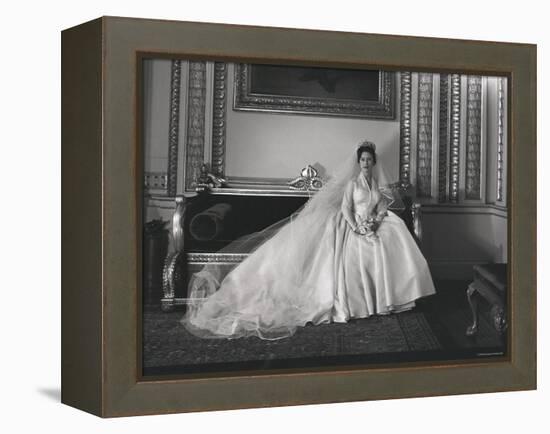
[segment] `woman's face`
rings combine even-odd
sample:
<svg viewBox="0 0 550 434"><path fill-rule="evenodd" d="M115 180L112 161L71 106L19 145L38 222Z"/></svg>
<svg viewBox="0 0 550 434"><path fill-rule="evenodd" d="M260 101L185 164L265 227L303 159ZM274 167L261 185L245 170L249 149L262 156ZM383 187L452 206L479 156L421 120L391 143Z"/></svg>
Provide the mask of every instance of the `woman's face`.
<svg viewBox="0 0 550 434"><path fill-rule="evenodd" d="M373 157L371 153L364 151L361 155L359 160L359 164L362 172L365 174L369 174L371 171L374 165L374 161Z"/></svg>

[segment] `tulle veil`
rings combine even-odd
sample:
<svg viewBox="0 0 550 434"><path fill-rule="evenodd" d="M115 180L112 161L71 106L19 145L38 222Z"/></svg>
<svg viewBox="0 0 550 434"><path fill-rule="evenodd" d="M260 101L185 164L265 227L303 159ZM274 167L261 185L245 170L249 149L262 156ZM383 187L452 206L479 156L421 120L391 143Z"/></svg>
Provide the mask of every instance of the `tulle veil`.
<svg viewBox="0 0 550 434"><path fill-rule="evenodd" d="M301 318L311 318L309 302L315 290L311 276L324 271L312 268L311 256L323 252L328 258L332 258L342 237L334 229L333 219L342 219L341 204L347 184L358 176L360 170L357 160L357 147L363 145L376 145L365 141L358 145L320 190L312 193L307 203L290 216L260 231L241 237L217 252L225 254L249 254L240 264L209 263L191 277L188 288L188 306L182 322L191 333L203 338L232 338L254 335L264 339L278 339L292 335L301 323ZM390 179L382 161L379 159L373 169L373 175L378 189L392 209L402 209L403 202ZM279 322L277 317L262 320L253 309L253 302L235 302L236 308L232 300L247 297L260 303L264 311L280 311L288 321ZM207 328L198 328L194 325L198 316L204 316L201 310L206 300L211 304L216 303L217 314L211 314ZM223 329L226 324L228 329L223 333L213 333L211 329ZM262 278L245 279L245 272Z"/></svg>

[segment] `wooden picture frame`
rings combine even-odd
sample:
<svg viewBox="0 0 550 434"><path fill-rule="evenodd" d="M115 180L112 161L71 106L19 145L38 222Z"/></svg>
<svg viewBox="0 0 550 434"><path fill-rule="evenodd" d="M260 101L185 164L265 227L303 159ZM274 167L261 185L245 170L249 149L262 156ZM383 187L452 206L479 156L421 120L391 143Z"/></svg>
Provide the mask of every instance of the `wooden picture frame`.
<svg viewBox="0 0 550 434"><path fill-rule="evenodd" d="M536 389L536 45L298 30L108 17L104 17L63 31L62 40L62 403L105 417L319 403ZM494 75L508 77L508 153L509 314L508 353L505 357L464 361L328 367L271 371L242 371L235 373L190 374L184 377L145 379L141 374L140 358L142 183L139 110L138 62L142 53L154 53L156 57L239 61L245 63L282 61L286 64L372 69L424 71Z"/></svg>

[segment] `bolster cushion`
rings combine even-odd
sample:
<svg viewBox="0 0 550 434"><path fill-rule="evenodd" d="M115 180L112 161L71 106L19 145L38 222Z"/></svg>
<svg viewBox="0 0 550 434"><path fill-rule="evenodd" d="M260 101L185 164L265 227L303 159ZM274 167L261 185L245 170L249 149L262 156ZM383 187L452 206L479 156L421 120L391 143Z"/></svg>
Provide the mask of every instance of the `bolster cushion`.
<svg viewBox="0 0 550 434"><path fill-rule="evenodd" d="M189 231L192 237L199 241L210 241L214 240L221 235L226 227L227 221L232 209L231 205L226 203L218 203L203 211L195 215L190 222Z"/></svg>

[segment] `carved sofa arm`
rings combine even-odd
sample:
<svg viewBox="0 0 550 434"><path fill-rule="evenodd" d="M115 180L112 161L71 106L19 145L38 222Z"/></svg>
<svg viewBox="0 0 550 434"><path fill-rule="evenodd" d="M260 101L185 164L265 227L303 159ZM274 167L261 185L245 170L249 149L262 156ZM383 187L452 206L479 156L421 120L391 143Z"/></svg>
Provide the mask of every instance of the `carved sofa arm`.
<svg viewBox="0 0 550 434"><path fill-rule="evenodd" d="M421 206L420 202L414 200L413 186L406 182L397 182L392 184L391 185L392 193L400 197L402 201L403 208L393 209L391 210L395 212L402 218L418 245L420 245L422 238Z"/></svg>
<svg viewBox="0 0 550 434"><path fill-rule="evenodd" d="M165 260L163 271L163 297L161 300L161 309L164 311L171 311L174 307L174 302L176 293L176 289L184 280L183 272L185 265L184 242L184 224L186 212L189 200L182 196L176 196L176 207L172 219L172 237L174 245L174 251L169 253Z"/></svg>
<svg viewBox="0 0 550 434"><path fill-rule="evenodd" d="M421 242L423 233L422 233L421 210L421 204L414 200L411 206L412 224L414 234L416 237L418 242Z"/></svg>

